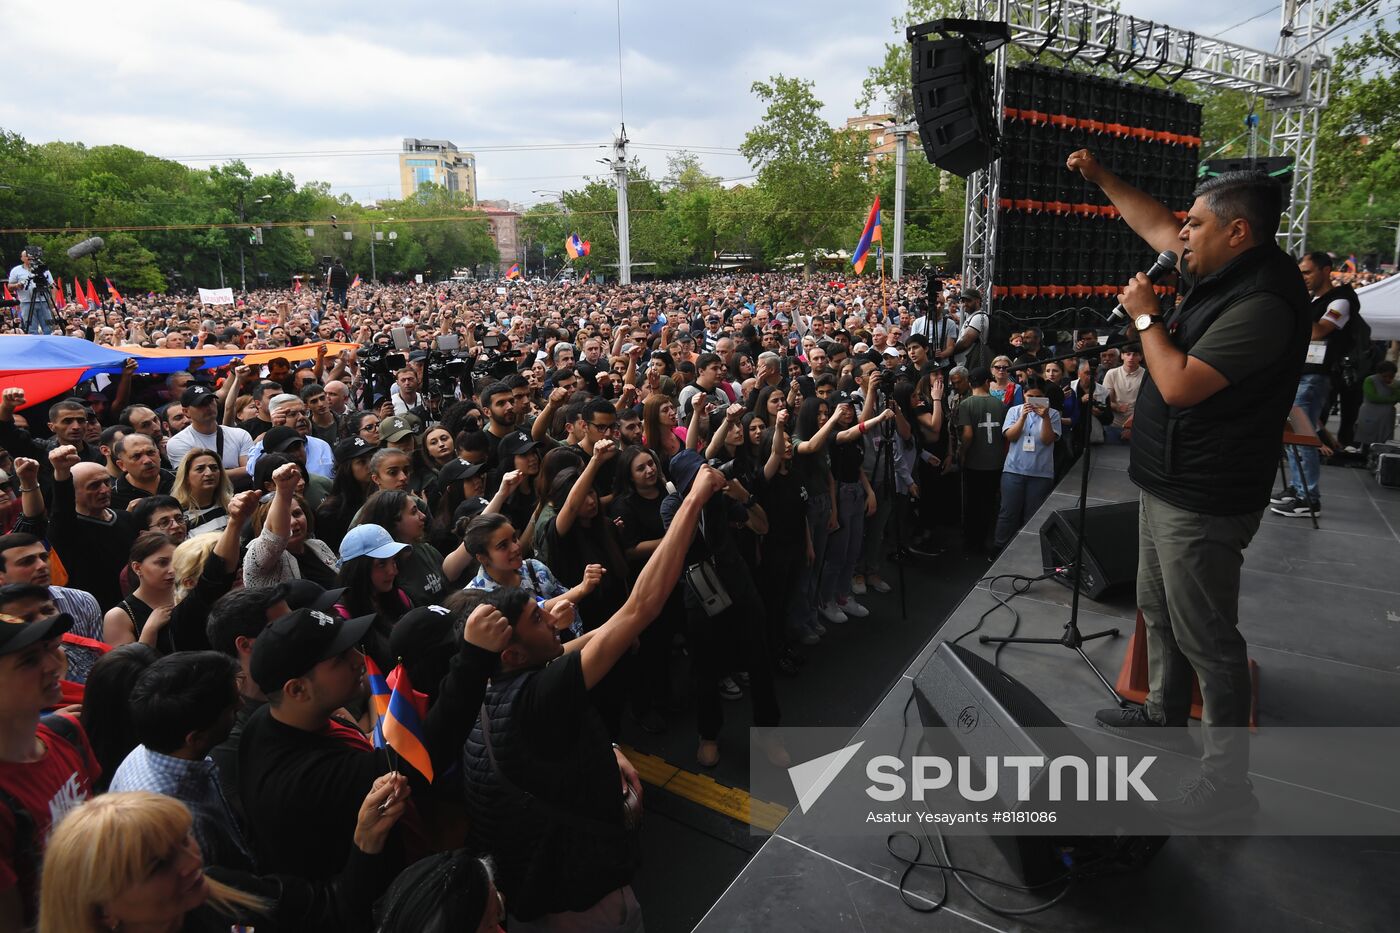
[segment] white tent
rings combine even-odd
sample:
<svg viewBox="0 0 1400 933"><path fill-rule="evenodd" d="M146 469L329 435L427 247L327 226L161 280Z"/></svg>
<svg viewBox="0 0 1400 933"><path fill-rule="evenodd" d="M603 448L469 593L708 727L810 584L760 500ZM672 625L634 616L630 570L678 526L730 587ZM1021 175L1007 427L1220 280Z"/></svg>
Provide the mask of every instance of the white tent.
<svg viewBox="0 0 1400 933"><path fill-rule="evenodd" d="M1362 317L1372 330L1372 337L1376 340L1400 340L1400 275L1393 275L1357 290L1357 294L1360 300Z"/></svg>

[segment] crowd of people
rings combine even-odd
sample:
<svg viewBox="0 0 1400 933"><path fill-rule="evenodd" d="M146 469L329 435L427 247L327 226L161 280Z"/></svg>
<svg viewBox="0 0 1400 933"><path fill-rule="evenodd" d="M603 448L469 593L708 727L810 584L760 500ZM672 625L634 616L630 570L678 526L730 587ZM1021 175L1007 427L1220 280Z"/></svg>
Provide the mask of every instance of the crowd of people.
<svg viewBox="0 0 1400 933"><path fill-rule="evenodd" d="M48 931L252 929L497 930L638 930L642 913L631 890L643 785L617 743L627 719L648 732L693 729L699 766L714 767L726 745L724 704L747 699L768 761L786 767L780 698L831 628L871 614L869 595L889 592L889 560L934 558L949 548L987 560L1015 536L1086 443L1129 443L1143 369L1138 349L1101 348L1108 331L997 327L974 291L916 278L887 286L772 274L619 285L431 284L252 294L233 307L158 296L72 314L60 331L105 345L190 351L190 367L160 378L137 375L135 363L46 401L6 388L0 404L0 870L0 926ZM413 685L425 759L376 747L376 710L366 682L391 671ZM197 354L283 349L289 356L209 370Z"/></svg>

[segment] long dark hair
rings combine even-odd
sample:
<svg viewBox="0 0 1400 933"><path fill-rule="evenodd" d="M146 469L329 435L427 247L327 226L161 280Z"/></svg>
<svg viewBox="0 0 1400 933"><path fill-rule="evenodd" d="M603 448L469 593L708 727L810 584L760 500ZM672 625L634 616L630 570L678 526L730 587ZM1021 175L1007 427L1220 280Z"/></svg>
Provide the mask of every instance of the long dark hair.
<svg viewBox="0 0 1400 933"><path fill-rule="evenodd" d="M355 479L350 460L336 465L331 490L322 502L317 511L332 514L340 513L348 517L353 516L367 499L366 489ZM372 479L368 485L372 490L373 486ZM370 454L367 448L365 453Z"/></svg>
<svg viewBox="0 0 1400 933"><path fill-rule="evenodd" d="M358 516L357 525L376 524L388 530L397 540L396 527L402 518L404 510L411 498L409 494L401 490L392 490L380 489L370 496L365 502Z"/></svg>
<svg viewBox="0 0 1400 933"><path fill-rule="evenodd" d="M826 400L813 396L803 400L796 421L796 435L804 440L810 440L820 428L820 410L823 406L828 408L828 418L831 413L831 408Z"/></svg>
<svg viewBox="0 0 1400 933"><path fill-rule="evenodd" d="M761 417L767 418L767 404L774 392L786 398L786 393L781 386L773 385L765 385L755 394L754 404L751 410L756 413Z"/></svg>
<svg viewBox="0 0 1400 933"><path fill-rule="evenodd" d="M105 791L118 767L129 752L138 745L128 703L131 690L139 676L161 656L155 649L138 641L116 647L95 662L84 686L85 700L80 718L81 723L102 771L101 778L94 782L93 792Z"/></svg>
<svg viewBox="0 0 1400 933"><path fill-rule="evenodd" d="M658 484L664 483L664 475L661 468L659 459L651 449L637 445L633 445L624 449L618 457L618 462L614 479L614 493L619 496L639 494L632 478L632 470L635 460L643 456L650 457L657 468L657 480Z"/></svg>
<svg viewBox="0 0 1400 933"><path fill-rule="evenodd" d="M349 413L342 421L342 437L348 438L358 436L362 422L366 417L373 416L378 417L375 411L367 410L359 410Z"/></svg>
<svg viewBox="0 0 1400 933"><path fill-rule="evenodd" d="M338 575L337 585L346 588L339 602L348 610L352 618L367 615L378 615L389 621L396 621L407 609L407 601L401 598L401 591L397 586L387 594L379 594L374 591L371 574L376 557L364 555L343 562Z"/></svg>

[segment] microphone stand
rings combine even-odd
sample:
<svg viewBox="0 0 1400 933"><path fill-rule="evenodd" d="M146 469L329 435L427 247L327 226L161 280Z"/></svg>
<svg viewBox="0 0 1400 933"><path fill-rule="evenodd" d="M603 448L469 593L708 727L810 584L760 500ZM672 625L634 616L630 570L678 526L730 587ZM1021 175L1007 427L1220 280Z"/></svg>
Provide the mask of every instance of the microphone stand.
<svg viewBox="0 0 1400 933"><path fill-rule="evenodd" d="M1081 483L1077 509L1078 523L1072 577L1072 593L1070 615L1060 638L1006 637L980 636L980 644L1037 644L1058 645L1074 651L1109 693L1120 708L1126 707L1127 703L1084 651L1082 646L1085 642L1106 637L1116 637L1121 633L1117 627L1085 635L1079 630L1078 621L1081 592L1081 572L1083 556L1091 455L1091 427L1094 388L1091 384L1089 391L1089 401L1081 414L1083 450ZM1076 352L1060 357L1012 366L1011 370L1022 370L1053 361L1079 357L1082 353ZM1110 347L1105 345L1090 352L1099 352ZM1131 342L1126 340L1121 343L1108 342L1115 346ZM1072 389L1078 393L1077 379ZM1074 429L1081 430L1081 424L1076 424Z"/></svg>

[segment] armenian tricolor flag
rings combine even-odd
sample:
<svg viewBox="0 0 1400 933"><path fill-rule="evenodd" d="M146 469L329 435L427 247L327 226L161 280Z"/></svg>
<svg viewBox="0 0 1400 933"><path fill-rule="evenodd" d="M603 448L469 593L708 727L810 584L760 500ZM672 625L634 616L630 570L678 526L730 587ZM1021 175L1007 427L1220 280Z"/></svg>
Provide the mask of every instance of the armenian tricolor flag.
<svg viewBox="0 0 1400 933"><path fill-rule="evenodd" d="M110 296L113 301L120 303L124 302L124 300L111 281L109 277L104 279Z"/></svg>
<svg viewBox="0 0 1400 933"><path fill-rule="evenodd" d="M877 195L871 208L862 234L852 257L852 265L858 275L863 271L863 267L868 256L872 242L882 242L879 197Z"/></svg>
<svg viewBox="0 0 1400 933"><path fill-rule="evenodd" d="M512 265L507 271L506 276L508 280L521 278L521 273L519 263L517 262Z"/></svg>
<svg viewBox="0 0 1400 933"><path fill-rule="evenodd" d="M591 251L591 245L589 241L581 240L577 234L572 234L566 238L565 245L566 251L571 259L576 259L580 257L589 255Z"/></svg>
<svg viewBox="0 0 1400 933"><path fill-rule="evenodd" d="M580 281L580 284L586 284L589 280L591 276L591 270L586 270Z"/></svg>
<svg viewBox="0 0 1400 933"><path fill-rule="evenodd" d="M401 664L386 678L371 658L365 656L366 674L370 689L370 704L375 720L373 741L376 748L392 748L401 759L411 765L431 784L434 777L433 766L424 741L422 721L427 711L423 696L414 691L407 673Z"/></svg>
<svg viewBox="0 0 1400 933"><path fill-rule="evenodd" d="M1359 270L1356 258L1354 254L1351 254L1343 264L1343 270L1349 272L1354 273Z"/></svg>
<svg viewBox="0 0 1400 933"><path fill-rule="evenodd" d="M357 274L349 286L351 289L359 287L363 284L360 276L361 275Z"/></svg>

